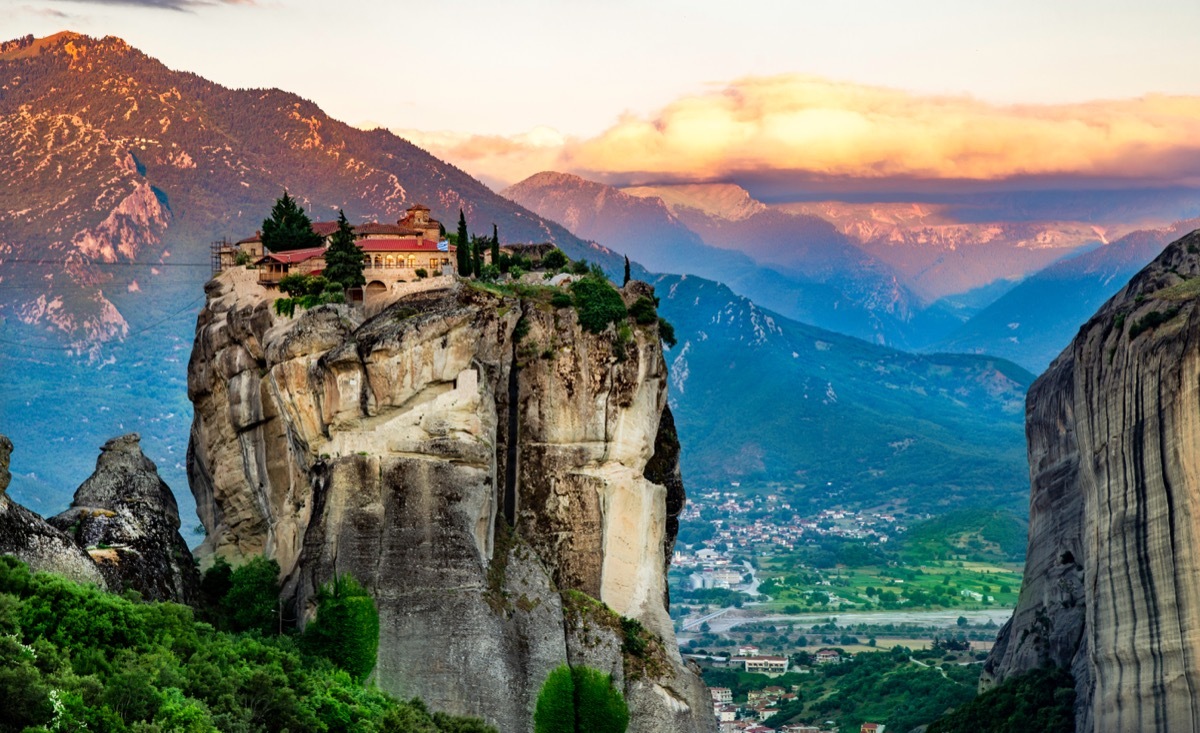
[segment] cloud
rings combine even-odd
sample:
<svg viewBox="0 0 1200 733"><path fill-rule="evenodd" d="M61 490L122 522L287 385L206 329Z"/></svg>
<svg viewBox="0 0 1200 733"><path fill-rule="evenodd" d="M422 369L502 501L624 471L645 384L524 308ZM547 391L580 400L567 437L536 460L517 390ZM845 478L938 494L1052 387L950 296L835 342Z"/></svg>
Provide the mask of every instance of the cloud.
<svg viewBox="0 0 1200 733"><path fill-rule="evenodd" d="M182 11L208 6L231 5L252 5L256 4L255 0L61 0L67 2L106 5L116 5Z"/></svg>
<svg viewBox="0 0 1200 733"><path fill-rule="evenodd" d="M1200 185L1200 97L1149 95L1140 98L1057 105L995 105L967 96L931 96L799 75L745 78L705 93L680 98L650 117L627 115L597 137L575 139L543 133L542 137L426 137L431 149L472 172L509 183L548 167L618 183L723 180L747 175L792 176L798 180L871 182L884 187L895 181L997 181L1051 179L1123 181L1133 185Z"/></svg>

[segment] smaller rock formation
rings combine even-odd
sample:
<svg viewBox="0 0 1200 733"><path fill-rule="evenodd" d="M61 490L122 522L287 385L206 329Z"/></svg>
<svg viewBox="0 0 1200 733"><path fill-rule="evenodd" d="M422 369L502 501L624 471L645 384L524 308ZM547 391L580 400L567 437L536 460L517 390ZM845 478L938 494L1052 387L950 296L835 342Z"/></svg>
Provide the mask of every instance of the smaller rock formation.
<svg viewBox="0 0 1200 733"><path fill-rule="evenodd" d="M156 466L140 449L140 435L132 433L108 441L101 449L94 472L76 491L71 507L47 522L66 534L91 557L113 590L136 589L145 599L191 603L198 599L199 574L189 549L179 532L180 522L176 501L169 488L158 475Z"/></svg>
<svg viewBox="0 0 1200 733"><path fill-rule="evenodd" d="M88 555L75 545L67 535L54 528L35 513L12 501L5 493L11 478L9 467L13 445L6 436L0 435L0 555L14 555L29 565L33 570L56 573L76 581L107 587L106 581Z"/></svg>

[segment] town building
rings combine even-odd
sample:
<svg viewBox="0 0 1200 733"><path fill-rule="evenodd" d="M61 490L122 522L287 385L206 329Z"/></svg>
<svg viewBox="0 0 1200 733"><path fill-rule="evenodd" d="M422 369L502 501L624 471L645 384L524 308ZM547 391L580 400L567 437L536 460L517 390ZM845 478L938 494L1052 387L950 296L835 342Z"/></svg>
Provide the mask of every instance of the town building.
<svg viewBox="0 0 1200 733"><path fill-rule="evenodd" d="M723 704L732 703L732 691L730 688L718 687L710 688L710 694L714 703L718 703Z"/></svg>
<svg viewBox="0 0 1200 733"><path fill-rule="evenodd" d="M786 673L789 665L789 659L786 657L772 656L755 656L743 658L746 672L764 674L770 676L778 676Z"/></svg>
<svg viewBox="0 0 1200 733"><path fill-rule="evenodd" d="M368 222L353 226L357 244L365 255L364 270L365 288L351 290L352 299L360 300L386 294L398 284L420 278L419 269L428 277L454 274L456 248L441 239L441 224L430 216L429 208L416 203L395 224ZM217 243L214 247L214 269L222 270L241 262L253 263L259 270L259 283L266 287L276 287L281 279L290 274L316 275L323 272L326 265L324 254L337 227L337 222L314 222L311 229L325 240L322 246L281 252L269 252L264 249L260 231L233 244Z"/></svg>
<svg viewBox="0 0 1200 733"><path fill-rule="evenodd" d="M837 664L841 662L841 657L840 653L832 649L821 649L814 654L813 657L816 664Z"/></svg>
<svg viewBox="0 0 1200 733"><path fill-rule="evenodd" d="M886 726L885 724L881 724L870 722L864 722L860 728L860 733L884 733Z"/></svg>

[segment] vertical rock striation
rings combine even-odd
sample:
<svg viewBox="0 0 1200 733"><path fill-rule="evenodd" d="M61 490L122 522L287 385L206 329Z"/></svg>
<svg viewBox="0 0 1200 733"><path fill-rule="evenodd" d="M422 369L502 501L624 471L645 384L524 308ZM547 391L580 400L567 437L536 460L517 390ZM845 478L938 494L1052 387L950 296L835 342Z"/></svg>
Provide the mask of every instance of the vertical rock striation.
<svg viewBox="0 0 1200 733"><path fill-rule="evenodd" d="M1200 232L1194 232L1169 246L1083 326L1074 341L1031 388L1027 404L1027 431L1032 483L1029 542L1025 581L1013 619L1006 625L985 666L984 686L1048 662L1073 670L1077 687L1076 729L1081 733L1156 730L1200 730L1200 387Z"/></svg>
<svg viewBox="0 0 1200 733"><path fill-rule="evenodd" d="M349 572L371 589L381 610L381 636L376 678L381 687L402 696L419 695L438 710L482 716L505 731L530 730L537 693L550 670L563 663L583 663L578 628L564 609L564 592L582 592L657 634L660 665L623 659L619 643L609 639L592 664L613 672L634 712L630 731L715 731L704 687L678 656L666 607L666 556L675 538L668 521L683 507L675 444L666 402L666 371L655 327L631 327L629 340L584 332L571 309L554 309L545 299L497 295L465 285L409 296L365 322L348 306L322 306L292 319L277 318L252 274L234 269L210 283L189 368L189 395L195 405L188 473L208 535L200 554L240 559L263 552L279 561L298 623L311 616L318 587L336 574ZM649 287L632 283L623 296L631 300Z"/></svg>

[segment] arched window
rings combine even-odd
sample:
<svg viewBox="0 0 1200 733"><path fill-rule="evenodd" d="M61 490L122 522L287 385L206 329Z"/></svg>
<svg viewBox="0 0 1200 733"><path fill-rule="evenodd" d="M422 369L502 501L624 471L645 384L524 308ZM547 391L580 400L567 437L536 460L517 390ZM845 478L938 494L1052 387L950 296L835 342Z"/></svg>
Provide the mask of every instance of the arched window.
<svg viewBox="0 0 1200 733"><path fill-rule="evenodd" d="M396 263L395 258L391 254L386 257L386 268L392 268L396 267Z"/></svg>

